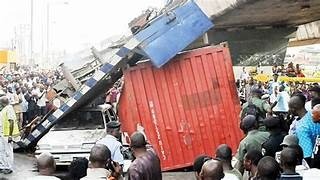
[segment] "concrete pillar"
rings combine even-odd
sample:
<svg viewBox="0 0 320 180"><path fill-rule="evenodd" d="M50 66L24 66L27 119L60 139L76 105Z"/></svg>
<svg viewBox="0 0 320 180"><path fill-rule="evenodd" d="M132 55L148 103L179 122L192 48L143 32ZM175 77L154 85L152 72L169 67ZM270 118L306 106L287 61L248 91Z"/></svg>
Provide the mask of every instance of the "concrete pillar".
<svg viewBox="0 0 320 180"><path fill-rule="evenodd" d="M61 67L63 74L67 81L70 82L71 85L77 90L79 89L80 85L76 79L75 79L71 73L64 64L65 63L61 63L59 66Z"/></svg>

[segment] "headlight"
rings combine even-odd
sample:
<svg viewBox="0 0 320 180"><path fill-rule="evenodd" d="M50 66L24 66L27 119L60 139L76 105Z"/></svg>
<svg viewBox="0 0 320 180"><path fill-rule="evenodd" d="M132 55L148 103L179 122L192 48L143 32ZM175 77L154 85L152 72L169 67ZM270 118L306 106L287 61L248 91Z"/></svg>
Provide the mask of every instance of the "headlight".
<svg viewBox="0 0 320 180"><path fill-rule="evenodd" d="M91 148L96 144L94 143L83 143L81 148L84 149L90 149L91 151Z"/></svg>

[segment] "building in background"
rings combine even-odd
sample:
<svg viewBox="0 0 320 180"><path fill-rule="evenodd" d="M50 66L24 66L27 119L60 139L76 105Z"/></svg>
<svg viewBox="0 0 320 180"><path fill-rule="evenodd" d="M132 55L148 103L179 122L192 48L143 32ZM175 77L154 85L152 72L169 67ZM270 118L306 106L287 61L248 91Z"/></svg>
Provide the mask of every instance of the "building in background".
<svg viewBox="0 0 320 180"><path fill-rule="evenodd" d="M12 70L16 69L17 63L17 59L16 52L11 50L0 50L0 67L1 69L6 68L8 69L6 70Z"/></svg>

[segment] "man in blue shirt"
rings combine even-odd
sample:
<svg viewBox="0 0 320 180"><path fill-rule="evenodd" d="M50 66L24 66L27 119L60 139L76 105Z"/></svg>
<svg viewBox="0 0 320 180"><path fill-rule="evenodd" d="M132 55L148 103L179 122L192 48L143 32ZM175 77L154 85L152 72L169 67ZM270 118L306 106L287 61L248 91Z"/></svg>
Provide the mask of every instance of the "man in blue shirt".
<svg viewBox="0 0 320 180"><path fill-rule="evenodd" d="M303 94L297 94L293 96L292 96L290 100L288 106L289 104L289 110L290 112L295 118L291 124L289 130L289 134L292 135L296 135L297 123L298 125L301 121L303 119L307 118L307 112L305 108L305 104L306 98Z"/></svg>
<svg viewBox="0 0 320 180"><path fill-rule="evenodd" d="M313 107L312 112L308 112L300 121L297 126L296 133L299 140L299 144L302 148L303 149L304 157L309 164L310 164L313 153L314 147L316 142L317 136L320 136L320 105L315 105L317 106Z"/></svg>

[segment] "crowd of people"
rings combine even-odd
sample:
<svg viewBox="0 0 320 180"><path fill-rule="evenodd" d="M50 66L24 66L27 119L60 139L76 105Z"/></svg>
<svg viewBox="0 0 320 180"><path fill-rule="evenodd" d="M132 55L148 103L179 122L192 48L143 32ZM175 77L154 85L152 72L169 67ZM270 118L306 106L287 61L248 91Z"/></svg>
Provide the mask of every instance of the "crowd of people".
<svg viewBox="0 0 320 180"><path fill-rule="evenodd" d="M267 83L262 84L256 81L249 75L243 82L250 82L244 86L238 86L239 90L245 88L245 98L243 98L242 108L239 127L245 135L239 144L237 152L233 154L231 147L226 144L219 145L215 152L215 156L201 155L195 159L193 166L196 179L207 180L225 179L230 180L249 180L304 179L316 179L320 178L320 137L320 86L316 83L278 82L278 73L275 73L272 80ZM110 122L107 126L107 136L96 142L96 145L92 148L89 161L82 158L78 159L71 163L69 170L70 170L68 178L73 179L122 179L123 175L122 170L124 158L122 151L122 146L119 140L121 129L119 122ZM131 142L130 146L133 151L133 157L135 157L128 171L128 179L143 179L148 180L155 179L162 179L159 157L156 154L152 148L148 148L147 142L145 138L145 134L137 132L131 136ZM41 176L41 163L38 162L39 171ZM41 155L37 161L41 161ZM45 156L50 156L52 160L50 153Z"/></svg>
<svg viewBox="0 0 320 180"><path fill-rule="evenodd" d="M194 163L194 169L199 179L306 179L320 179L320 153L320 87L318 83L294 82L278 82L279 72L274 70L273 79L265 83L257 81L245 71L243 67L243 72L237 84L239 94L243 93L241 98L242 110L240 116L241 121L239 127L243 132L245 136L241 141L235 156L236 162L233 167L231 163L232 157L231 148L227 145L221 145L217 148L215 157L199 156ZM290 67L293 67L291 63Z"/></svg>
<svg viewBox="0 0 320 180"><path fill-rule="evenodd" d="M12 142L14 138L19 138L22 136L21 132L26 132L26 128L29 123L45 116L48 110L49 104L47 97L47 92L51 89L53 84L58 80L61 79L61 73L57 71L48 71L32 70L27 67L20 67L14 71L9 71L5 69L1 69L0 76L0 128L0 173L5 174L12 174L13 158Z"/></svg>
<svg viewBox="0 0 320 180"><path fill-rule="evenodd" d="M196 179L207 180L225 179L230 180L252 180L301 179L320 179L320 126L320 85L316 83L296 82L279 82L278 75L290 75L280 68L274 68L273 79L267 82L257 82L244 68L237 85L241 100L242 108L239 127L243 132L244 136L239 145L235 156L230 145L222 144L217 147L213 156L201 155L196 158L193 165ZM13 137L20 134L20 130L36 118L46 115L50 108L47 93L55 82L61 78L61 74L57 72L35 72L22 69L16 72L1 73L0 78L0 103L1 107L0 148L0 173L8 174L12 172L13 155L7 152ZM55 162L53 156L49 153L43 153L37 158L38 176L28 178L28 180L39 179L70 179L74 180L83 179L123 179L124 155L123 147L119 140L121 135L121 123L116 121L112 121L107 124L106 136L98 141L92 148L89 159L79 158L71 162L68 175L63 177L55 176ZM132 180L153 180L162 179L160 160L152 147L148 142L144 132L134 132L129 140L133 159L126 176ZM115 106L123 84L123 79L106 92L104 101ZM292 64L290 67L296 71L299 67L294 68Z"/></svg>
<svg viewBox="0 0 320 180"><path fill-rule="evenodd" d="M16 114L19 127L21 128L27 124L31 121L37 116L44 116L48 110L48 105L47 93L52 87L54 83L62 78L62 74L58 71L33 71L27 68L22 68L22 67L15 71L3 71L0 75L0 96L4 96L8 98L10 106L12 105Z"/></svg>
<svg viewBox="0 0 320 180"><path fill-rule="evenodd" d="M272 66L272 73L277 74L282 76L295 77L305 77L303 70L300 66L299 64L294 65L291 61L290 64L289 62L286 68L284 64L283 64L279 66L275 64L276 65ZM240 77L241 80L247 79L250 76L254 76L258 74L262 74L264 73L261 67L260 62L259 64L248 72L248 73L245 71L245 67L242 68L244 68L241 76Z"/></svg>

